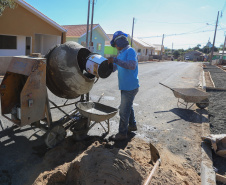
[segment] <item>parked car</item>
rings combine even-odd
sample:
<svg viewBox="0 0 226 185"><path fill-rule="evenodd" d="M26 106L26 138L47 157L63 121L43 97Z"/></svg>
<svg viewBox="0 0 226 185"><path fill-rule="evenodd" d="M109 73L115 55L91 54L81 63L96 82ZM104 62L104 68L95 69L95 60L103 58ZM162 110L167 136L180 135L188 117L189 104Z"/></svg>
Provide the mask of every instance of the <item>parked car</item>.
<svg viewBox="0 0 226 185"><path fill-rule="evenodd" d="M187 56L186 55L185 60L189 60L189 56Z"/></svg>

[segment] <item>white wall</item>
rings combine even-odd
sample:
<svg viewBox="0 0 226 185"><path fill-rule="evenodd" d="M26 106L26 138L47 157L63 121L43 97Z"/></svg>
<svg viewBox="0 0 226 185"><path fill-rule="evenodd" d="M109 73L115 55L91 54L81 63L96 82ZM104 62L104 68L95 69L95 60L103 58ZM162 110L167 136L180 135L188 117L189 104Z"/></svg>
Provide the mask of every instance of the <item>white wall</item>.
<svg viewBox="0 0 226 185"><path fill-rule="evenodd" d="M48 35L36 34L35 37L35 53L42 53L40 54L45 55L49 50L50 49L54 46L61 43L61 38L60 36Z"/></svg>
<svg viewBox="0 0 226 185"><path fill-rule="evenodd" d="M12 59L12 57L8 57L0 56L0 75L4 75L5 74L10 63Z"/></svg>
<svg viewBox="0 0 226 185"><path fill-rule="evenodd" d="M42 43L42 35L40 34L36 34L35 37L35 41L34 52L37 53L41 53Z"/></svg>
<svg viewBox="0 0 226 185"><path fill-rule="evenodd" d="M26 37L24 36L17 36L17 49L0 49L0 56L14 56L25 55Z"/></svg>
<svg viewBox="0 0 226 185"><path fill-rule="evenodd" d="M49 50L50 49L54 46L61 43L61 37L59 36L47 35L43 35L43 43L42 54L45 55Z"/></svg>

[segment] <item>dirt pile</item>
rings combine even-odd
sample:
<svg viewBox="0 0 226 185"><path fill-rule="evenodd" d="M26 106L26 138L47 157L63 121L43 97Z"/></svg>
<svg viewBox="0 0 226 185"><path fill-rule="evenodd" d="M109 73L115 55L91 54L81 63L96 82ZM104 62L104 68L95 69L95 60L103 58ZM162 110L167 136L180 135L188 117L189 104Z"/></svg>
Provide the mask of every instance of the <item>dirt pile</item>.
<svg viewBox="0 0 226 185"><path fill-rule="evenodd" d="M149 163L151 158L148 143L140 139L134 138L121 149L110 143L96 141L71 161L57 167L54 170L42 172L33 184L36 185L51 185L55 184L62 185L72 185L80 184L78 185L90 184L94 185L105 184L121 185L128 184L143 184L146 178L154 167ZM160 153L163 162L153 179L152 184L200 184L200 178L194 169L179 157L171 153L167 150L161 148ZM53 149L55 152L49 151L45 157L45 163L48 164L48 160L53 166L53 163L59 163L60 158L68 156L67 150L58 148L59 149ZM80 142L81 149L84 149L84 146ZM57 150L62 151L55 155L53 154L58 151Z"/></svg>
<svg viewBox="0 0 226 185"><path fill-rule="evenodd" d="M44 184L67 184L71 185L84 184L90 184L94 185L105 184L137 184L141 184L145 176L145 169L131 158L131 157L126 151L116 148L110 149L106 149L104 145L100 144L99 142L95 142L85 151L77 157L70 163L66 163L63 165L58 167L52 171L43 173L38 177L34 183L35 185Z"/></svg>

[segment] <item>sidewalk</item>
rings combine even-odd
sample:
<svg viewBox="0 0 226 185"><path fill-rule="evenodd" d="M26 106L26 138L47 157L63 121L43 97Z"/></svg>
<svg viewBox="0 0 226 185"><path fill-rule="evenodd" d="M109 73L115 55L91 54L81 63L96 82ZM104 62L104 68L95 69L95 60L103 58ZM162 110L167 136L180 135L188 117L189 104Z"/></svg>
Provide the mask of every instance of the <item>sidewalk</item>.
<svg viewBox="0 0 226 185"><path fill-rule="evenodd" d="M225 113L226 107L226 91L214 91L208 90L208 86L207 88L207 92L210 93L210 104L208 108L209 113L208 118L209 116L210 129L210 133L213 134L226 134L226 111ZM209 71L216 88L226 88L226 72L216 66L212 66L208 65L204 68L205 73ZM220 157L216 155L213 152L213 165L216 169L216 172L221 175L226 176L226 158ZM221 185L223 183L217 182L217 185Z"/></svg>

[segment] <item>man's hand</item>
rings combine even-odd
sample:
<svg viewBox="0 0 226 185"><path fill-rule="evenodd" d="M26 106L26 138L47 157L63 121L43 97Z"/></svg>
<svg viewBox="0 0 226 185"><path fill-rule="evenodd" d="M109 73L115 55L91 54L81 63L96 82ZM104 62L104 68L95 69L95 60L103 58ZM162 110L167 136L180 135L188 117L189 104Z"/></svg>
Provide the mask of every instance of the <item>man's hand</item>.
<svg viewBox="0 0 226 185"><path fill-rule="evenodd" d="M113 65L114 57L109 57L108 60L108 64L112 63Z"/></svg>

